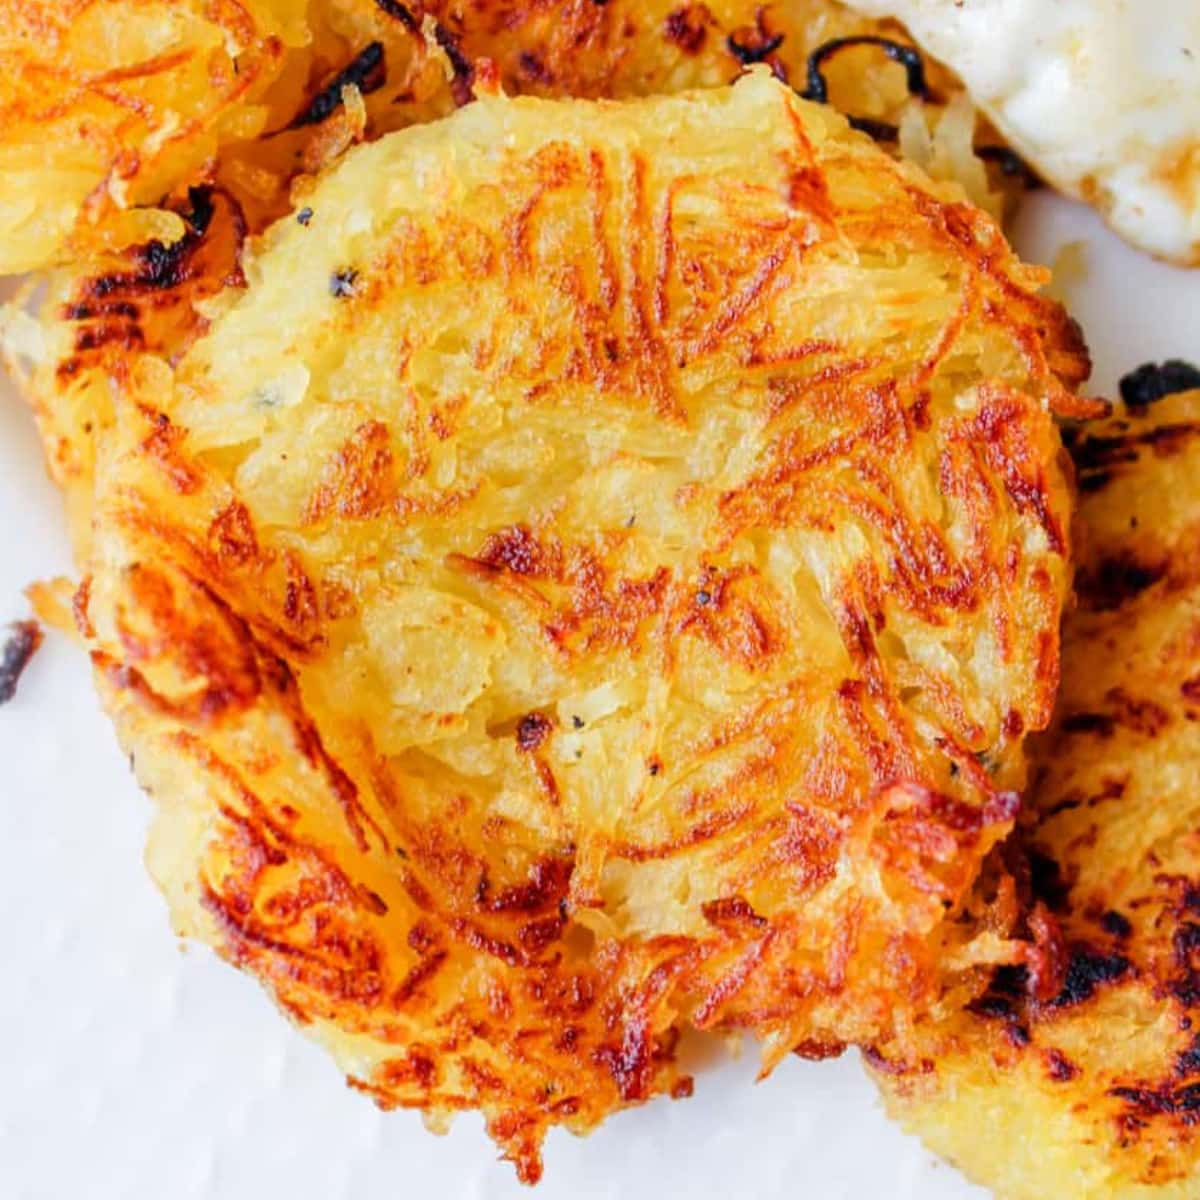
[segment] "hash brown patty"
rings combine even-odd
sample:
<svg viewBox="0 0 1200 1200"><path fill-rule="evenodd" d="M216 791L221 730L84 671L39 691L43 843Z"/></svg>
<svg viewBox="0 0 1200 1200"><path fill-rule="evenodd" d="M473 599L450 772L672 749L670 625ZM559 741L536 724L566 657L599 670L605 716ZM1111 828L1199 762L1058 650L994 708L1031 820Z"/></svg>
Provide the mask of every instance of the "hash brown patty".
<svg viewBox="0 0 1200 1200"><path fill-rule="evenodd" d="M1005 1200L1067 1195L1084 1200L1183 1200L1200 1190L1200 841L1198 837L1200 740L1200 392L1176 395L1087 427L1072 444L1082 489L1078 606L1065 623L1062 692L1055 726L1034 751L1035 781L1023 832L1029 869L1029 902L1050 917L1060 970L1057 987L1042 1003L1032 1000L1022 971L1005 969L970 1010L931 1031L919 1052L879 1074L890 1111L934 1148Z"/></svg>
<svg viewBox="0 0 1200 1200"><path fill-rule="evenodd" d="M1087 411L1071 392L1088 370L1077 332L984 213L881 152L828 108L805 104L762 69L731 88L621 104L482 98L453 117L356 149L238 264L247 281L206 301L209 329L177 363L135 352L111 378L115 414L98 446L92 541L76 608L105 700L158 812L148 857L179 927L254 974L377 1101L445 1114L477 1107L524 1179L538 1177L541 1136L556 1122L582 1131L619 1106L691 1087L671 1063L680 1026L756 1032L768 1067L793 1048L811 1056L906 1031L915 1016L974 996L989 964L1018 952L971 889L985 857L1013 826L1025 735L1048 721L1057 682L1059 616L1068 585L1070 504L1055 416Z"/></svg>
<svg viewBox="0 0 1200 1200"><path fill-rule="evenodd" d="M444 115L501 85L510 94L621 98L727 84L748 66L761 62L804 94L813 91L852 114L888 145L898 145L902 120L921 134L907 143L913 153L947 107L964 100L956 79L932 60L922 60L899 25L856 15L832 0L761 4L738 0L707 4L573 0L402 3L387 0L0 0L0 163L7 186L0 200L0 275L62 264L153 239L168 243L187 234L172 206L191 186L216 185L234 197L255 231L293 206L292 184L328 166L353 143ZM929 169L957 173L979 203L1021 181L993 132L981 125L978 135L991 168L969 153L976 120L961 113L954 122L957 154L927 154ZM925 119L907 115L911 100Z"/></svg>

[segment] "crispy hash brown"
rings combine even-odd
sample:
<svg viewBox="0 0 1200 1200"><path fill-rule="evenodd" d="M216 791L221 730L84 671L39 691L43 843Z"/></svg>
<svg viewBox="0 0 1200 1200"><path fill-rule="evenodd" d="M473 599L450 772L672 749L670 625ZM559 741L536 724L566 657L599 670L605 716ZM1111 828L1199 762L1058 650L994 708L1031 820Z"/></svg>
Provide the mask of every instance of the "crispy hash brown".
<svg viewBox="0 0 1200 1200"><path fill-rule="evenodd" d="M40 278L34 311L0 310L0 352L35 410L51 473L64 491L77 554L84 560L90 527L93 442L110 419L109 376L124 373L130 355L147 351L175 360L207 325L196 306L226 287L241 286L242 243L288 210L303 211L311 178L357 142L446 114L499 85L509 94L622 98L725 84L756 63L847 113L884 146L902 151L937 178L956 178L975 202L995 213L1022 175L1000 170L995 133L977 124L956 80L933 60L903 58L912 44L895 23L865 18L830 0L768 4L739 0L707 5L612 0L606 5L558 0L529 5L500 0L415 5L376 0L318 0L288 8L291 32L271 41L267 9L209 8L205 20L231 23L223 44L243 47L236 60L237 85L219 105L217 92L205 91L205 113L181 126L174 112L190 102L183 94L165 102L197 69L180 48L144 64L130 78L157 80L159 109L140 107L137 125L104 89L95 96L79 83L65 109L32 56L34 47L50 61L60 90L77 64L69 51L95 23L94 5L59 6L3 0L13 12L9 49L14 79L24 72L31 82L0 105L0 154L48 170L41 148L49 135L90 166L78 178L92 180L79 227L67 241L76 194L55 184L55 204L47 205L33 176L7 224L0 210L0 272L73 254L70 266ZM154 6L160 41L181 37L193 18L187 4ZM135 146L137 130L159 129L155 121L172 128L171 155L149 155ZM64 123L87 115L86 137L73 137ZM157 207L124 210L120 203L152 200ZM121 52L135 57L143 43L129 38ZM51 219L40 234L26 223Z"/></svg>
<svg viewBox="0 0 1200 1200"><path fill-rule="evenodd" d="M1059 609L1068 583L1068 497L1053 414L1081 411L1069 390L1087 371L1076 331L983 213L880 152L829 109L802 103L763 70L731 88L623 105L483 98L452 118L355 149L242 264L249 285L206 302L212 326L176 364L136 353L112 381L116 414L99 446L91 568L76 604L104 697L159 811L149 858L179 927L257 975L378 1102L446 1113L477 1106L525 1179L539 1175L538 1143L554 1122L585 1130L617 1106L689 1087L670 1064L680 1023L761 1034L768 1066L797 1045L809 1055L903 1032L914 1014L974 995L985 965L1013 954L1004 926L966 902L982 861L1012 826L1024 735L1047 722L1057 681Z"/></svg>
<svg viewBox="0 0 1200 1200"><path fill-rule="evenodd" d="M974 201L996 213L1022 175L1008 170L994 131L978 125L956 80L933 60L904 58L912 43L895 23L865 18L830 0L768 4L739 0L707 5L612 0L604 5L558 0L529 5L496 0L418 5L376 0L317 0L287 9L293 27L286 40L270 40L265 8L255 23L244 13L224 43L243 46L225 108L207 91L205 115L181 126L173 112L189 102L183 95L134 126L110 96L77 89L59 122L88 119L87 138L63 133L45 108L55 96L30 56L32 32L52 25L58 34L37 51L57 60L54 77L62 88L75 60L63 50L81 40L96 19L91 5L56 6L52 20L38 3L3 1L16 13L9 54L32 83L0 108L0 155L33 156L37 171L48 170L40 149L50 132L90 165L81 227L66 241L76 195L59 187L49 207L32 177L7 225L0 210L0 272L73 254L71 265L42 278L35 310L0 312L0 350L35 411L52 475L64 490L76 548L83 561L90 526L92 442L110 418L109 375L124 373L129 355L147 351L175 360L207 325L196 306L225 287L239 286L242 243L289 210L303 211L311 178L357 142L444 115L499 85L509 94L622 98L725 84L756 63L849 114L881 144L902 151L937 178L956 178ZM180 50L142 66L132 77L156 79L165 96L188 78ZM158 129L155 120L173 129L170 157L137 151L135 130ZM192 21L187 5L159 5L160 41ZM125 211L116 201L153 201L156 207ZM242 9L205 9L218 22ZM41 80L41 108L33 106L34 78ZM135 56L141 43L130 39L122 52ZM52 218L41 234L26 224ZM97 125L96 106L112 119Z"/></svg>
<svg viewBox="0 0 1200 1200"><path fill-rule="evenodd" d="M509 93L619 98L727 84L749 65L764 62L781 78L855 115L881 140L904 148L934 174L959 177L976 201L994 209L1021 176L983 163L1007 162L993 130L977 123L954 76L932 61L906 66L896 56L915 52L900 26L856 15L831 0L765 4L736 0L706 5L615 0L607 4L554 0L532 5L504 0L404 4L393 0L167 0L0 0L0 160L7 186L0 208L0 274L20 272L153 238L169 243L187 230L163 199L214 182L235 197L256 229L291 207L291 184L329 164L352 143L446 114L500 83ZM987 144L981 159L971 152L976 138ZM812 54L828 48L813 71Z"/></svg>
<svg viewBox="0 0 1200 1200"><path fill-rule="evenodd" d="M180 182L201 171L221 140L259 133L266 112L255 102L280 69L286 47L306 38L302 8L282 0L174 0L166 4L139 0L0 0L0 168L6 185L0 203L0 274L29 270L61 258L81 217L95 223L109 213L156 202ZM119 241L178 236L178 225L152 210L132 212L109 233Z"/></svg>
<svg viewBox="0 0 1200 1200"><path fill-rule="evenodd" d="M715 0L711 3L682 3L678 0L612 0L604 5L555 0L530 5L519 0L455 0L425 6L454 38L470 62L494 64L507 93L604 98L644 96L731 83L750 65L761 63L805 97L834 105L884 146L900 150L937 178L957 178L975 202L998 214L1004 197L1030 181L1027 170L1005 150L995 129L975 115L956 76L935 60L923 56L898 22L867 17L833 0Z"/></svg>
<svg viewBox="0 0 1200 1200"><path fill-rule="evenodd" d="M970 1176L1008 1200L1060 1195L1085 1198L1195 1197L1200 1185L1200 853L1197 778L1200 764L1200 392L1193 391L1088 428L1073 446L1083 497L1078 610L1069 615L1064 633L1063 690L1054 728L1041 745L1028 829L1031 896L1057 923L1062 973L1057 994L1042 1005L1029 1000L1022 971L1003 970L972 1010L933 1031L918 1057L880 1077L891 1111Z"/></svg>

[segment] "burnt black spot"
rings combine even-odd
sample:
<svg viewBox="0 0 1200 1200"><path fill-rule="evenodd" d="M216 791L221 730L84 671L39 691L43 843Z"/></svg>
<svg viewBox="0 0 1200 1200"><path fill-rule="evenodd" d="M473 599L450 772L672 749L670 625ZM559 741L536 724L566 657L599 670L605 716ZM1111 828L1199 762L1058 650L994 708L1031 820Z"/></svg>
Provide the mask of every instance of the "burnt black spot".
<svg viewBox="0 0 1200 1200"><path fill-rule="evenodd" d="M518 747L521 751L530 752L538 748L554 728L552 719L543 713L535 711L524 715L517 724L516 738Z"/></svg>
<svg viewBox="0 0 1200 1200"><path fill-rule="evenodd" d="M160 241L154 239L139 251L139 256L143 269L143 279L152 286L163 288L170 287L175 281L173 272L178 256L176 249L178 242L168 246Z"/></svg>
<svg viewBox="0 0 1200 1200"><path fill-rule="evenodd" d="M383 44L377 40L367 45L356 57L310 100L307 106L298 113L286 127L290 130L322 123L343 105L343 89L353 85L365 96L382 86L385 76L385 61Z"/></svg>
<svg viewBox="0 0 1200 1200"><path fill-rule="evenodd" d="M358 270L351 268L336 271L330 278L329 285L330 294L334 297L340 299L352 297L355 293L355 286L358 276Z"/></svg>
<svg viewBox="0 0 1200 1200"><path fill-rule="evenodd" d="M1183 1078L1200 1073L1200 1036L1195 1036L1187 1049L1179 1053L1176 1057L1174 1069L1177 1076Z"/></svg>
<svg viewBox="0 0 1200 1200"><path fill-rule="evenodd" d="M1081 485L1087 490L1095 490L1088 481L1099 471L1103 474L1106 482L1112 478L1112 469L1125 464L1135 463L1138 458L1137 447L1139 443L1136 435L1089 435L1066 443L1069 454L1083 481Z"/></svg>
<svg viewBox="0 0 1200 1200"><path fill-rule="evenodd" d="M1071 948L1062 990L1050 1003L1052 1007L1060 1008L1082 1003L1092 998L1100 987L1118 981L1128 973L1131 967L1130 961L1123 955L1102 953L1084 944L1075 944Z"/></svg>
<svg viewBox="0 0 1200 1200"><path fill-rule="evenodd" d="M1009 998L989 991L969 1005L969 1010L979 1016L997 1019L1003 1019L1015 1016L1013 1001Z"/></svg>
<svg viewBox="0 0 1200 1200"><path fill-rule="evenodd" d="M461 50L457 38L438 21L434 30L435 39L445 54L450 64L453 75L451 90L454 101L458 107L462 107L474 99L473 89L474 69Z"/></svg>
<svg viewBox="0 0 1200 1200"><path fill-rule="evenodd" d="M1079 1074L1079 1068L1061 1051L1055 1048L1050 1048L1045 1053L1045 1060L1047 1072L1050 1079L1056 1082L1068 1082L1076 1078Z"/></svg>
<svg viewBox="0 0 1200 1200"><path fill-rule="evenodd" d="M529 50L522 50L518 57L518 65L523 75L531 81L543 84L553 83L553 75L541 58Z"/></svg>
<svg viewBox="0 0 1200 1200"><path fill-rule="evenodd" d="M1190 921L1183 921L1175 931L1172 940L1173 954L1177 963L1182 966L1193 966L1200 957L1200 924Z"/></svg>
<svg viewBox="0 0 1200 1200"><path fill-rule="evenodd" d="M1128 918L1116 910L1108 910L1101 917L1100 924L1106 932L1119 939L1127 939L1132 935L1133 929L1132 925Z"/></svg>
<svg viewBox="0 0 1200 1200"><path fill-rule="evenodd" d="M1077 481L1077 485L1080 492L1086 494L1093 494L1101 490L1109 484L1113 478L1112 473L1107 471L1094 471L1080 476Z"/></svg>
<svg viewBox="0 0 1200 1200"><path fill-rule="evenodd" d="M1061 912L1066 908L1070 890L1070 882L1066 879L1059 863L1040 851L1030 850L1028 854L1030 873L1030 884L1034 899L1043 901L1052 912Z"/></svg>
<svg viewBox="0 0 1200 1200"><path fill-rule="evenodd" d="M708 13L704 5L685 5L668 14L664 23L664 36L686 54L696 54L701 50L706 40Z"/></svg>
<svg viewBox="0 0 1200 1200"><path fill-rule="evenodd" d="M1107 714L1088 712L1070 714L1062 720L1061 727L1064 732L1070 733L1095 734L1103 738L1112 737L1116 724L1115 719Z"/></svg>
<svg viewBox="0 0 1200 1200"><path fill-rule="evenodd" d="M867 117L847 115L847 120L852 128L867 135L877 142L888 143L896 142L899 137L899 128L894 124Z"/></svg>
<svg viewBox="0 0 1200 1200"><path fill-rule="evenodd" d="M1103 560L1097 568L1080 572L1077 582L1077 590L1081 599L1092 611L1110 611L1120 607L1151 587L1164 577L1169 565L1166 560L1150 563L1139 561L1130 551L1125 550Z"/></svg>
<svg viewBox="0 0 1200 1200"><path fill-rule="evenodd" d="M585 724L582 718L577 715L572 715L572 727L577 730L583 729Z"/></svg>
<svg viewBox="0 0 1200 1200"><path fill-rule="evenodd" d="M1116 468L1139 462L1141 448L1146 448L1159 457L1167 457L1180 453L1200 430L1200 426L1193 422L1176 422L1162 424L1138 433L1128 431L1110 435L1089 435L1071 441L1068 446L1071 457L1078 471L1085 481L1096 472L1101 472L1110 478Z"/></svg>
<svg viewBox="0 0 1200 1200"><path fill-rule="evenodd" d="M169 245L155 238L132 252L132 270L99 276L88 282L88 293L93 300L102 300L118 290L149 288L160 290L172 289L187 279L190 271L189 261L210 226L214 213L213 189L206 187L189 188L186 206L175 209L189 226L183 237ZM119 311L116 305L105 304L104 316ZM137 311L135 307L131 315L136 317Z"/></svg>
<svg viewBox="0 0 1200 1200"><path fill-rule="evenodd" d="M1168 984L1172 993L1180 1002L1189 1007L1200 1006L1200 924L1189 920L1183 920L1172 935L1172 955L1180 971Z"/></svg>
<svg viewBox="0 0 1200 1200"><path fill-rule="evenodd" d="M0 704L7 704L15 695L19 681L30 660L41 644L43 637L40 627L32 619L13 623L0 655Z"/></svg>
<svg viewBox="0 0 1200 1200"><path fill-rule="evenodd" d="M212 188L202 186L188 188L188 208L181 214L190 227L192 233L199 238L208 231L215 212L215 205Z"/></svg>
<svg viewBox="0 0 1200 1200"><path fill-rule="evenodd" d="M1176 1115L1188 1118L1188 1124L1193 1123L1200 1112L1200 1083L1177 1088L1163 1087L1118 1087L1110 1090L1109 1095L1123 1100L1143 1116Z"/></svg>
<svg viewBox="0 0 1200 1200"><path fill-rule="evenodd" d="M1010 1019L1007 1023L1004 1032L1007 1039L1013 1046L1019 1049L1028 1046L1031 1040L1031 1036L1027 1027L1014 1019Z"/></svg>
<svg viewBox="0 0 1200 1200"><path fill-rule="evenodd" d="M134 321L141 315L138 306L129 301L115 300L100 307L83 301L66 305L63 310L64 319L72 321L85 321L103 317L123 317Z"/></svg>
<svg viewBox="0 0 1200 1200"><path fill-rule="evenodd" d="M1121 398L1130 409L1142 409L1168 395L1200 388L1200 369L1188 362L1172 358L1160 364L1146 363L1122 377L1119 383Z"/></svg>
<svg viewBox="0 0 1200 1200"><path fill-rule="evenodd" d="M969 1005L969 1010L979 1016L1016 1022L1018 1011L1028 991L1028 969L1023 965L1003 965L995 969L984 994Z"/></svg>

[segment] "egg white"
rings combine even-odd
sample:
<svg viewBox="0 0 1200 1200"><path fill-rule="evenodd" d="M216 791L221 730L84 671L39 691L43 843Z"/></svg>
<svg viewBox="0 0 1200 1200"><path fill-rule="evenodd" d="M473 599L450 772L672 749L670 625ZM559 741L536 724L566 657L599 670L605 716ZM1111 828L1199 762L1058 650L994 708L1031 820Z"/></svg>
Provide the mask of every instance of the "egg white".
<svg viewBox="0 0 1200 1200"><path fill-rule="evenodd" d="M852 7L872 16L893 16L904 23L918 42L959 74L970 93L1017 150L1059 189L1094 204L1122 236L1158 257L1200 266L1200 0L849 0Z"/></svg>

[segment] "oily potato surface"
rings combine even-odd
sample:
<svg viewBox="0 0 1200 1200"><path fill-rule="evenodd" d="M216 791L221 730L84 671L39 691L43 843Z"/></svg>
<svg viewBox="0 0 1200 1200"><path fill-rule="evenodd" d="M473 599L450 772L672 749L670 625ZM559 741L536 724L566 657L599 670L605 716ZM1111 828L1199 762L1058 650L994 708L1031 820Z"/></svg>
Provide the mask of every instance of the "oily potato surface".
<svg viewBox="0 0 1200 1200"><path fill-rule="evenodd" d="M1058 620L1068 581L1070 506L1054 415L1082 411L1070 390L1087 371L1076 331L961 191L894 162L827 108L805 104L762 69L731 88L623 104L482 98L455 116L354 150L237 264L246 281L204 301L206 330L179 359L146 349L107 379L114 407L97 447L91 543L77 609L107 705L159 810L149 858L179 927L253 973L379 1102L447 1114L476 1107L525 1178L537 1178L541 1136L556 1122L585 1130L618 1106L689 1087L671 1061L680 1027L756 1032L768 1066L790 1050L826 1055L849 1041L903 1041L917 1015L963 1002L1013 949L1003 921L971 897L982 861L1013 825L1025 734L1047 722L1058 677Z"/></svg>
<svg viewBox="0 0 1200 1200"><path fill-rule="evenodd" d="M84 556L90 529L93 443L110 418L109 378L124 372L131 355L146 351L176 359L206 325L198 305L223 288L241 286L242 245L287 211L301 211L314 178L355 143L441 117L482 93L625 98L727 84L758 62L802 92L812 86L810 59L851 39L819 59L817 77L829 104L865 122L890 150L901 150L937 178L957 178L974 201L997 213L1018 182L972 152L976 142L999 149L994 132L979 127L956 79L931 59L921 60L916 96L908 68L889 55L911 43L896 23L865 18L830 0L764 4L734 0L712 5L555 0L529 5L502 0L404 5L373 0L309 0L308 4L239 8L108 0L62 6L11 0L8 56L11 81L7 102L0 92L0 150L24 184L10 192L12 213L0 212L0 272L58 263L35 279L32 304L0 311L0 351L35 412L52 476L64 490L76 549ZM154 106L138 101L135 120L99 75L84 70L99 56L153 94ZM138 16L116 47L93 37L98 22L119 30L128 10ZM79 188L60 187L59 158L73 162ZM224 93L208 76L236 80Z"/></svg>
<svg viewBox="0 0 1200 1200"><path fill-rule="evenodd" d="M1061 972L1054 994L1038 1004L1021 971L1002 971L972 1009L928 1030L923 1046L879 1075L891 1113L1003 1200L1028 1200L1055 1195L1114 1200L1193 1197L1200 1188L1196 1128L1200 1099L1200 853L1196 775L1200 762L1200 519L1200 392L1161 399L1147 410L1124 411L1079 433L1072 448L1082 487L1078 609L1068 615L1064 632L1063 685L1055 726L1034 751L1034 787L1022 830L1029 864L1029 901L1050 918Z"/></svg>
<svg viewBox="0 0 1200 1200"><path fill-rule="evenodd" d="M254 230L291 207L293 182L319 172L355 142L452 112L480 91L619 98L727 84L749 65L763 63L804 92L812 51L839 38L885 38L900 46L912 45L899 25L858 16L831 0L765 4L734 0L709 5L552 0L530 5L501 0L418 4L381 0L69 0L4 0L0 5L0 164L7 184L0 206L0 275L68 263L154 238L168 243L187 234L174 203L188 187L215 183L235 197ZM819 73L829 102L863 119L935 173L958 176L978 202L994 203L1019 180L992 172L970 150L977 126L955 78L930 59L924 66L920 104L912 100L907 73L878 46L863 45L832 53ZM998 149L993 132L980 128L978 138ZM955 112L939 136L947 109Z"/></svg>

